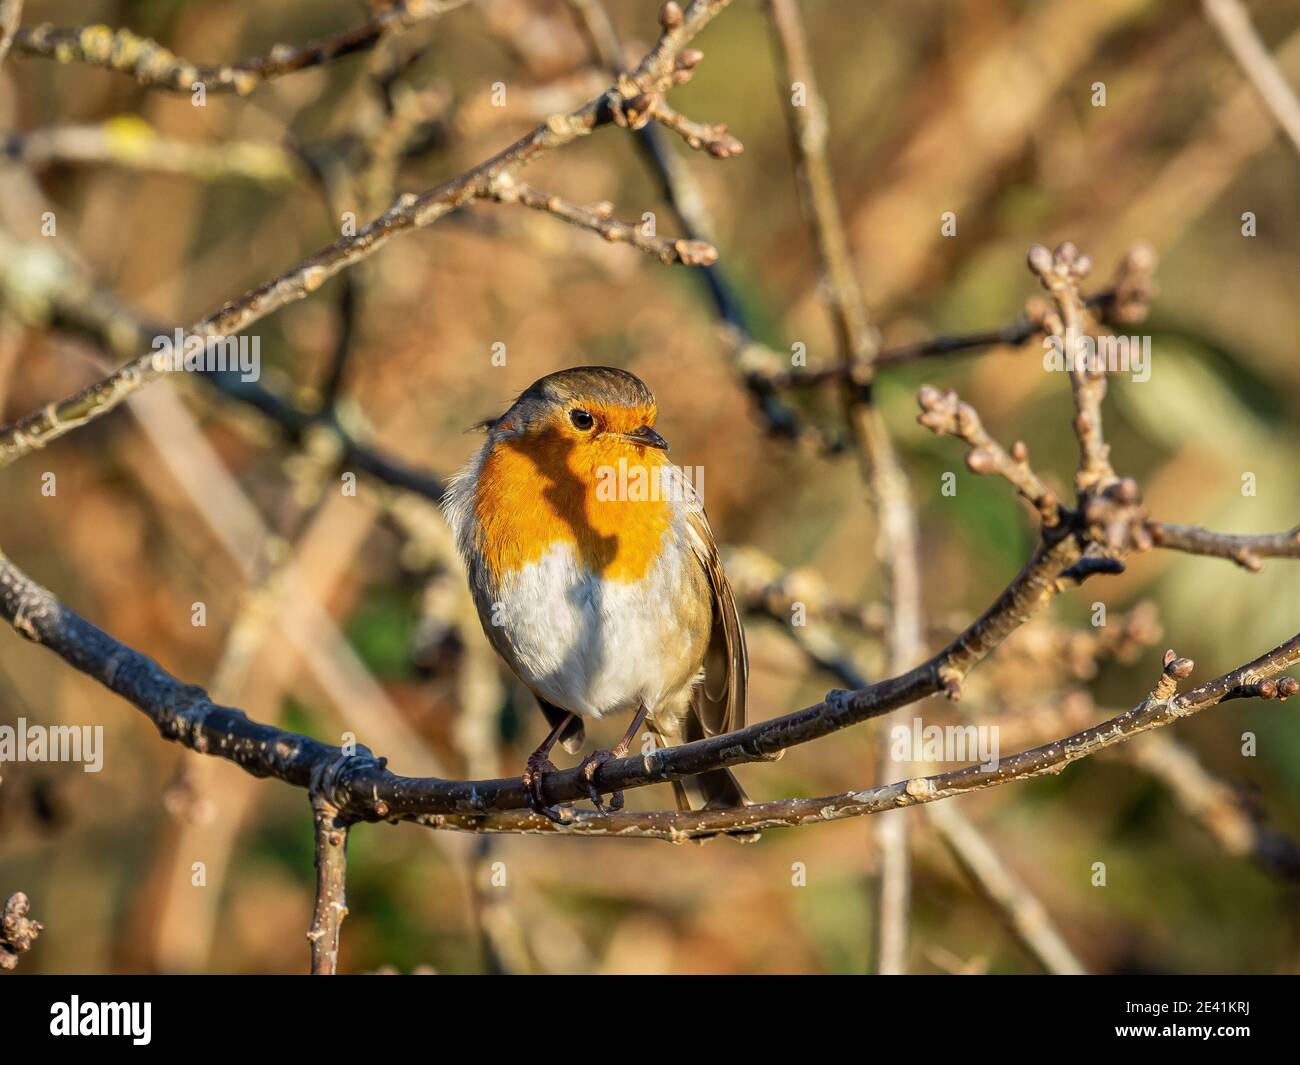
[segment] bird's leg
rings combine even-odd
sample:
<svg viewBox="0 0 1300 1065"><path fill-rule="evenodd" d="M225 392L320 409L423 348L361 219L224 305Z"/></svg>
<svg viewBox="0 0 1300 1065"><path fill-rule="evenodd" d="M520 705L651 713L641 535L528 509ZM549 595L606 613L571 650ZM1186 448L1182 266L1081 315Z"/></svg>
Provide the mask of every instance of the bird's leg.
<svg viewBox="0 0 1300 1065"><path fill-rule="evenodd" d="M558 823L565 823L566 818L557 807L550 806L546 803L541 790L541 779L543 774L556 771L556 767L549 757L549 753L574 715L569 712L557 722L542 742L528 757L521 779L532 810Z"/></svg>
<svg viewBox="0 0 1300 1065"><path fill-rule="evenodd" d="M626 756L647 715L647 709L643 704L637 712L624 736L614 748L606 750L599 750L588 756L579 766L585 780L589 796L594 805L602 812L620 810L625 802L623 792L617 790L611 794L607 805L596 783L596 776L602 766L608 761Z"/></svg>

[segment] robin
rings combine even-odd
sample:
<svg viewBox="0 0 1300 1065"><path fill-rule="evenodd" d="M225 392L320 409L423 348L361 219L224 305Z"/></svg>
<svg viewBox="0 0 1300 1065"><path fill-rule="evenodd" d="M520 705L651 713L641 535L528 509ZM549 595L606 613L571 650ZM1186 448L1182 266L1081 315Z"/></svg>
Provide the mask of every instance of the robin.
<svg viewBox="0 0 1300 1065"><path fill-rule="evenodd" d="M555 768L549 756L556 742L575 754L586 739L584 721L633 711L632 723L616 747L591 754L580 766L597 809L607 809L595 780L603 762L626 754L643 723L665 744L720 734L745 724L748 660L740 617L697 491L667 457L668 444L654 429L657 411L654 395L637 376L619 369L592 365L551 373L527 388L504 415L483 423L487 442L448 486L446 511L466 565L471 590L488 640L535 697L552 728L528 759L522 777L534 810L558 821L562 817L542 795L541 776ZM727 769L718 769L673 783L679 809L719 808L749 803L739 783ZM623 795L614 793L609 808L620 809Z"/></svg>

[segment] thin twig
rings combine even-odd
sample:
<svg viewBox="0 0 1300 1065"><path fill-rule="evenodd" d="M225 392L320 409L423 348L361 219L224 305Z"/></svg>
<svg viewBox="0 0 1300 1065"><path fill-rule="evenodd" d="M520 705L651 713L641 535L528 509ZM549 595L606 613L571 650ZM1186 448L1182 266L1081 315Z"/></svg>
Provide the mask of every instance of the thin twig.
<svg viewBox="0 0 1300 1065"><path fill-rule="evenodd" d="M0 300L16 312L20 320L36 328L52 325L88 335L117 359L150 346L154 337L171 335L171 328L142 319L118 301L114 295L91 284L76 267L47 246L20 244L0 233ZM397 489L439 502L444 490L439 478L361 441L341 425L331 407L305 411L257 382L243 380L237 371L206 370L195 375L227 398L252 408L275 424L291 445L298 446L313 434L325 433L336 438L340 467L365 473Z"/></svg>
<svg viewBox="0 0 1300 1065"><path fill-rule="evenodd" d="M18 30L22 14L24 0L0 0L0 65L3 63L11 48Z"/></svg>
<svg viewBox="0 0 1300 1065"><path fill-rule="evenodd" d="M1251 24L1248 12L1240 0L1203 0L1203 6L1207 17L1230 51L1258 94L1266 108L1291 141L1296 150L1300 152L1300 101Z"/></svg>
<svg viewBox="0 0 1300 1065"><path fill-rule="evenodd" d="M987 899L1002 912L1008 926L1027 950L1036 957L1047 971L1060 974L1085 971L1052 921L1041 901L1006 867L991 844L954 804L925 805L928 818L967 876ZM809 645L807 625L799 628L786 626L783 631L802 648L812 662L850 686L863 687L867 682L852 663L849 653L828 637L822 637L817 647Z"/></svg>
<svg viewBox="0 0 1300 1065"><path fill-rule="evenodd" d="M801 16L794 0L769 0L769 11L787 84L782 92L801 193L801 203L817 247L828 290L828 309L835 330L845 413L865 483L875 500L879 524L877 554L887 569L891 615L889 646L890 671L901 674L924 653L916 522L906 476L879 411L870 402L873 359L878 348L840 214L827 149L828 123L825 104L817 88L814 68ZM910 897L910 864L906 821L898 816L882 819L877 834L880 868L877 880L877 917L873 969L884 974L906 972ZM793 89L797 84L803 88L803 104L796 104ZM888 767L888 749L881 743L881 766Z"/></svg>
<svg viewBox="0 0 1300 1065"><path fill-rule="evenodd" d="M1300 525L1283 533L1252 535L1241 535L1217 533L1200 527L1159 522L1149 522L1148 530L1156 546L1192 554L1228 559L1251 572L1259 572L1263 567L1263 558L1300 558Z"/></svg>
<svg viewBox="0 0 1300 1065"><path fill-rule="evenodd" d="M349 826L329 801L314 795L312 801L315 848L316 886L312 925L307 935L310 944L312 975L333 975L337 973L341 925L348 912L346 901L346 848Z"/></svg>
<svg viewBox="0 0 1300 1065"><path fill-rule="evenodd" d="M199 66L173 54L161 44L125 29L114 30L107 26L59 27L46 23L20 30L15 42L18 55L53 59L59 62L83 62L109 70L132 74L142 85L186 93L201 85L206 92L247 95L264 81L327 63L367 50L389 35L461 7L469 0L395 0L361 25L299 47L279 45L266 55L247 58L230 65Z"/></svg>
<svg viewBox="0 0 1300 1065"><path fill-rule="evenodd" d="M549 214L573 225L598 233L607 241L626 243L656 258L666 265L677 263L690 266L709 265L717 260L717 250L705 241L666 238L648 234L643 225L635 225L611 218L612 205L604 202L589 208L579 205L503 175L493 186L489 194L497 202L518 204Z"/></svg>
<svg viewBox="0 0 1300 1065"><path fill-rule="evenodd" d="M621 74L625 63L624 50L616 29L603 3L599 0L568 0L569 6L573 11L593 53L604 67L616 75Z"/></svg>
<svg viewBox="0 0 1300 1065"><path fill-rule="evenodd" d="M739 154L744 150L741 142L730 133L725 123L708 124L696 122L676 111L661 98L653 102L651 113L654 120L679 135L691 149L704 151L716 158L726 159Z"/></svg>
<svg viewBox="0 0 1300 1065"><path fill-rule="evenodd" d="M826 144L828 130L825 104L817 89L812 61L801 19L794 0L769 0L768 5L788 84L783 94L805 211L816 241L828 287L828 305L836 331L842 365L850 366L857 384L869 383L871 375L870 363L878 347L855 271L836 196ZM803 104L794 103L792 87L797 83L803 86Z"/></svg>
<svg viewBox="0 0 1300 1065"><path fill-rule="evenodd" d="M28 132L13 132L0 137L0 156L37 168L54 164L105 164L129 169L179 175L204 181L239 180L272 186L286 185L303 178L304 170L295 154L277 145L251 141L229 141L213 145L186 142L158 135L150 125L135 116L120 116L102 124L49 127Z"/></svg>
<svg viewBox="0 0 1300 1065"><path fill-rule="evenodd" d="M1020 347L1044 333L1044 325L1040 314L1022 314L1004 326L963 334L942 335L891 347L881 347L872 361L876 368L908 364L929 358L976 352L983 348L1000 346ZM812 388L843 380L846 371L844 365L834 364L798 371L793 370L771 378L773 384L780 388ZM1117 304L1115 288L1107 288L1084 297L1084 304L1108 324L1133 321L1131 317L1116 319ZM1137 313L1130 303L1126 313L1130 315Z"/></svg>
<svg viewBox="0 0 1300 1065"><path fill-rule="evenodd" d="M1061 505L1055 494L1038 476L1030 466L1028 448L1018 440L1009 453L985 430L976 409L961 401L955 390L940 391L930 386L920 389L918 400L923 412L918 421L936 433L957 437L969 445L966 463L971 472L982 475L997 474L1006 479L1039 514L1045 528L1055 527L1062 520Z"/></svg>
<svg viewBox="0 0 1300 1065"><path fill-rule="evenodd" d="M757 340L748 316L724 267L715 261L696 273L723 328L723 334L754 407L772 437L811 444L813 450L830 454L842 449L840 441L806 424L796 409L781 398L771 380L778 375L774 368L782 358ZM670 147L658 123L651 122L636 131L636 143L659 181L663 196L679 218L686 239L713 243L714 228L706 203L687 165ZM597 60L617 77L624 71L623 47L601 0L569 0Z"/></svg>
<svg viewBox="0 0 1300 1065"><path fill-rule="evenodd" d="M1086 969L1055 926L1043 904L1011 871L956 804L938 803L925 806L929 815L954 859L1004 916L1010 929L1023 946L1051 973L1057 975L1081 975Z"/></svg>
<svg viewBox="0 0 1300 1065"><path fill-rule="evenodd" d="M679 22L666 31L636 69L620 78L617 84L568 115L556 115L502 151L459 176L421 194L400 196L388 210L359 230L356 235L340 239L278 277L250 291L203 318L187 331L193 336L224 337L237 334L265 316L319 289L328 279L368 257L395 236L431 225L477 198L486 197L503 172L513 172L543 154L563 146L614 120L628 99L644 93L662 91L674 83L677 58L690 42L731 0L692 0ZM130 395L165 373L151 350L79 392L0 429L0 468L112 410Z"/></svg>
<svg viewBox="0 0 1300 1065"><path fill-rule="evenodd" d="M1103 431L1101 407L1108 386L1104 368L1092 364L1086 357L1088 330L1087 310L1079 292L1079 283L1088 276L1093 261L1087 256L1081 256L1073 243L1066 242L1052 252L1038 244L1029 249L1028 263L1054 301L1057 308L1047 330L1059 341L1070 377L1076 410L1074 426L1080 447L1080 460L1075 479L1076 489L1081 496L1088 491L1105 487L1115 480Z"/></svg>
<svg viewBox="0 0 1300 1065"><path fill-rule="evenodd" d="M1249 806L1232 787L1210 774L1191 750L1170 733L1158 733L1120 748L1123 759L1154 777L1169 789L1180 807L1201 824L1230 855L1252 857L1265 868L1293 882L1300 881L1300 845L1252 815Z"/></svg>
<svg viewBox="0 0 1300 1065"><path fill-rule="evenodd" d="M0 970L12 970L17 966L20 955L30 950L33 942L44 929L42 923L29 917L30 904L27 895L17 891L7 899L0 920Z"/></svg>

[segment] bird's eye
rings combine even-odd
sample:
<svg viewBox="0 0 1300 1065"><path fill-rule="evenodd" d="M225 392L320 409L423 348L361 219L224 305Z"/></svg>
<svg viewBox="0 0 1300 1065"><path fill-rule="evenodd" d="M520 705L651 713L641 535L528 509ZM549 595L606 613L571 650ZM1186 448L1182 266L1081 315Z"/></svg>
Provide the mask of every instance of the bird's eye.
<svg viewBox="0 0 1300 1065"><path fill-rule="evenodd" d="M585 431L591 429L594 424L594 420L591 414L581 409L574 409L569 412L569 416L572 423L577 429Z"/></svg>

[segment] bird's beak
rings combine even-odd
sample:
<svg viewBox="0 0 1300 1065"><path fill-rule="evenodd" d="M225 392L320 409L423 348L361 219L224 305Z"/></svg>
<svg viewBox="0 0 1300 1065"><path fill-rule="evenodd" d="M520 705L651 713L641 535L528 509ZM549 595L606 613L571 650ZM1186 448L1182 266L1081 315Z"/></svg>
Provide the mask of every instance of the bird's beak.
<svg viewBox="0 0 1300 1065"><path fill-rule="evenodd" d="M666 451L670 448L668 442L650 426L642 426L630 432L616 434L619 438L642 447L646 447Z"/></svg>

